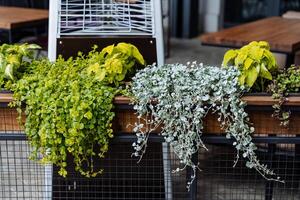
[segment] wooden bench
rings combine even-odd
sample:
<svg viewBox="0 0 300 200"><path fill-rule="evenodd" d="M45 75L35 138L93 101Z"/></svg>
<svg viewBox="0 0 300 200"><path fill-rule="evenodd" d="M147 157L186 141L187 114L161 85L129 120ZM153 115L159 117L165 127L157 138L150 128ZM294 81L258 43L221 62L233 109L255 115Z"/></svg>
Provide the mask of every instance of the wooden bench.
<svg viewBox="0 0 300 200"><path fill-rule="evenodd" d="M13 43L14 42L12 34L14 30L19 29L26 28L35 27L39 25L44 24L48 22L48 10L40 9L21 8L17 7L10 7L0 6L0 30L2 30L7 31L8 35L8 39L9 43Z"/></svg>
<svg viewBox="0 0 300 200"><path fill-rule="evenodd" d="M266 41L270 44L272 52L282 53L287 55L286 66L289 66L294 63L294 60L296 51L300 50L300 19L288 19L280 17L271 17L268 18L245 24L226 29L213 33L204 34L200 38L203 45L217 46L224 47L235 48L239 48L247 44L252 41Z"/></svg>

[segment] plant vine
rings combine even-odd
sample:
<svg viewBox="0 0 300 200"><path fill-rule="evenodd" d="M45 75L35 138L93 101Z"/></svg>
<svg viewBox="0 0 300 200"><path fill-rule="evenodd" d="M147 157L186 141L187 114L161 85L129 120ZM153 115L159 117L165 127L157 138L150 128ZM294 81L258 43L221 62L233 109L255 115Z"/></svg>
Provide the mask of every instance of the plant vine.
<svg viewBox="0 0 300 200"><path fill-rule="evenodd" d="M192 156L201 148L207 149L201 138L203 127L203 118L210 112L217 113L220 125L225 132L227 138L232 138L236 141L233 144L237 150L235 166L241 154L247 161L246 166L254 169L259 172L262 176L268 180L272 180L281 181L279 177L275 177L274 172L265 165L261 164L255 153L256 147L252 140L251 134L254 132L254 128L250 125L248 114L243 110L246 104L240 98L245 88L239 84L239 80L240 72L234 67L226 69L215 67L204 66L200 64L193 63L189 65L176 64L160 66L151 66L144 69L137 73L133 80L131 91L134 99L134 109L136 110L139 120L135 125L134 132L136 130L137 140L133 145L135 151L134 155L141 158L146 150L149 134L155 130L159 125L163 124L161 133L167 143L168 142L184 167L175 169L175 173L184 169L188 166L192 168L194 172L187 184L188 190L194 179L198 167L198 163L193 163Z"/></svg>
<svg viewBox="0 0 300 200"><path fill-rule="evenodd" d="M288 127L289 123L289 119L291 114L292 113L288 110L283 109L282 106L286 101L288 97L289 93L295 93L299 92L300 86L300 68L296 66L291 66L291 67L283 69L280 70L275 78L272 82L268 87L269 92L273 93L272 94L272 98L278 101L273 105L274 111L273 116L277 118L282 122L279 124L285 127Z"/></svg>
<svg viewBox="0 0 300 200"><path fill-rule="evenodd" d="M113 137L112 122L115 114L112 110L114 106L113 101L114 97L122 91L121 82L125 78L128 71L132 70L139 65L143 64L143 57L133 45L122 43L121 47L112 45L98 53L96 46L86 57L80 52L77 57L64 60L61 56L53 63L47 59L35 60L31 63L27 73L10 88L14 93L14 101L12 106L16 106L21 114L23 102L26 105L25 110L26 119L25 126L25 131L33 149L31 157L36 160L40 158L38 154L42 155L41 163L53 163L60 168L59 174L63 176L67 176L67 162L68 156L73 158L76 170L86 177L93 177L102 172L102 169L96 169L94 162L94 158L103 158L109 147L109 140Z"/></svg>

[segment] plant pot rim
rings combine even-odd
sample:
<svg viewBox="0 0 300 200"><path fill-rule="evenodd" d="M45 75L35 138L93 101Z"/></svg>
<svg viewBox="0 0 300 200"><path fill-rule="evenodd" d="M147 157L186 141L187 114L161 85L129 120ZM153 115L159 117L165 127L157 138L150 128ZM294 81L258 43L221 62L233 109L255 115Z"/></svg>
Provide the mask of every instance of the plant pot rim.
<svg viewBox="0 0 300 200"><path fill-rule="evenodd" d="M244 93L243 97L252 96L272 96L272 95L271 93L263 92L259 92L255 93ZM288 93L288 96L286 97L299 97L300 95L300 93Z"/></svg>

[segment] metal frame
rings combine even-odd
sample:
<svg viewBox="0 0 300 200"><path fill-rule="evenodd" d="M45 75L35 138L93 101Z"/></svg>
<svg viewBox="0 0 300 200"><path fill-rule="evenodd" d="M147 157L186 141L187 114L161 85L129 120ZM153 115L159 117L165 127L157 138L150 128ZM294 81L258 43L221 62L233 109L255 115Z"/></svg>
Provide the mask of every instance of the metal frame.
<svg viewBox="0 0 300 200"><path fill-rule="evenodd" d="M264 143L268 144L268 153L270 164L273 158L276 148L276 144L295 144L295 153L300 155L300 137L278 137L274 135L269 136L261 137L254 137L252 142L259 143ZM231 145L233 141L232 139L228 139L224 136L214 135L203 135L203 141L208 144L224 144ZM132 142L136 140L136 136L133 134L123 133L118 133L112 140L112 142L117 143L128 142ZM19 134L9 133L1 134L0 132L0 140L6 140L23 141L27 139L25 134ZM266 181L265 188L265 200L272 200L273 194L274 183ZM197 175L196 178L192 185L191 185L188 197L189 200L196 200L198 191L197 190ZM149 142L162 143L164 142L164 138L161 136L152 134L149 138ZM51 196L48 195L52 191L46 190L45 194L44 199L51 199ZM193 172L191 168L187 168L187 178ZM197 163L198 158L196 153L192 160ZM173 188L166 188L167 192L171 192ZM164 164L164 171L171 169L166 167L164 162ZM166 199L172 199L172 195L168 195L170 196L166 196ZM51 186L47 181L46 185L51 188ZM52 178L48 173L48 178L52 180Z"/></svg>
<svg viewBox="0 0 300 200"><path fill-rule="evenodd" d="M60 5L61 0L51 0L49 10L50 15L49 22L49 31L48 54L48 58L52 61L56 60L57 54L57 39L61 38L73 36L78 36L78 33L74 32L66 35L60 33L60 26L58 22L60 21L59 13ZM156 40L157 58L157 65L164 65L164 45L163 36L162 13L162 8L161 1L155 0L146 0L151 2L152 20L152 30L151 34L147 33L147 34L141 34L146 37L151 37ZM129 35L133 36L137 36L142 35L137 32L105 32L99 32L80 34L79 33L80 37L109 37L107 36L114 37L125 37ZM130 0L125 0L128 1Z"/></svg>

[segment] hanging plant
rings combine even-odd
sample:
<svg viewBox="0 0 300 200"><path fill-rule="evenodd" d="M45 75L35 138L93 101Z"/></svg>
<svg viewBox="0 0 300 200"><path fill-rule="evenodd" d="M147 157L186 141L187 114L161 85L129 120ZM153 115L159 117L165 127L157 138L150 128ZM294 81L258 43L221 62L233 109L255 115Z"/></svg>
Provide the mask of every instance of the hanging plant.
<svg viewBox="0 0 300 200"><path fill-rule="evenodd" d="M109 147L109 141L113 136L112 125L112 121L114 117L113 107L113 99L115 95L121 92L122 88L118 87L126 75L128 68L134 69L136 62L144 62L142 57L137 50L136 55L124 53L118 51L109 53L109 58L113 63L116 59L120 63L117 70L112 69L115 65L106 66L105 70L111 72L103 74L103 78L99 79L98 73L101 63L105 63L108 59L106 56L100 57L96 46L86 57L79 53L78 58L65 60L60 57L53 63L46 59L31 62L30 71L25 75L11 87L14 93L14 99L13 106L17 106L20 113L24 102L26 106L25 111L26 117L25 128L25 132L33 148L32 159L39 159L38 153L42 155L41 162L54 164L60 168L59 174L65 177L67 173L66 169L67 165L67 156L69 155L74 159L75 169L83 175L87 177L93 177L102 172L102 169L96 169L93 163L95 158L103 158ZM100 63L97 67L93 67L94 71L89 69L96 63ZM134 45L124 45L132 48ZM118 75L122 74L121 79Z"/></svg>
<svg viewBox="0 0 300 200"><path fill-rule="evenodd" d="M155 130L159 125L163 125L161 134L170 145L183 165L181 169L174 170L179 171L184 169L188 166L192 168L194 173L187 185L188 189L194 180L195 174L198 167L198 163L192 163L192 156L201 148L207 149L201 138L203 127L203 120L209 112L217 113L221 128L226 132L226 138L232 138L236 141L232 144L237 150L235 166L241 154L247 161L246 166L254 169L259 172L262 176L268 180L276 180L281 181L279 177L274 178L275 174L272 170L268 169L266 165L260 163L255 153L256 147L252 140L251 134L254 132L254 128L250 126L249 119L247 114L244 109L246 104L240 98L245 88L239 84L240 72L235 68L221 69L217 67L212 67L204 66L193 63L192 65L183 65L179 64L159 66L151 66L144 69L137 73L133 80L131 91L134 99L134 109L136 110L139 120L135 125L135 129L137 136L137 140L133 145L135 151L134 155L141 158L146 150L149 134Z"/></svg>
<svg viewBox="0 0 300 200"><path fill-rule="evenodd" d="M300 68L296 66L291 66L291 67L283 69L281 69L278 73L278 74L269 86L269 90L272 94L272 98L278 101L276 102L279 102L273 105L274 111L273 116L279 119L281 122L280 124L285 127L288 127L289 123L289 119L291 114L289 110L283 110L282 105L286 102L287 96L288 98L289 93L298 93L300 89Z"/></svg>

